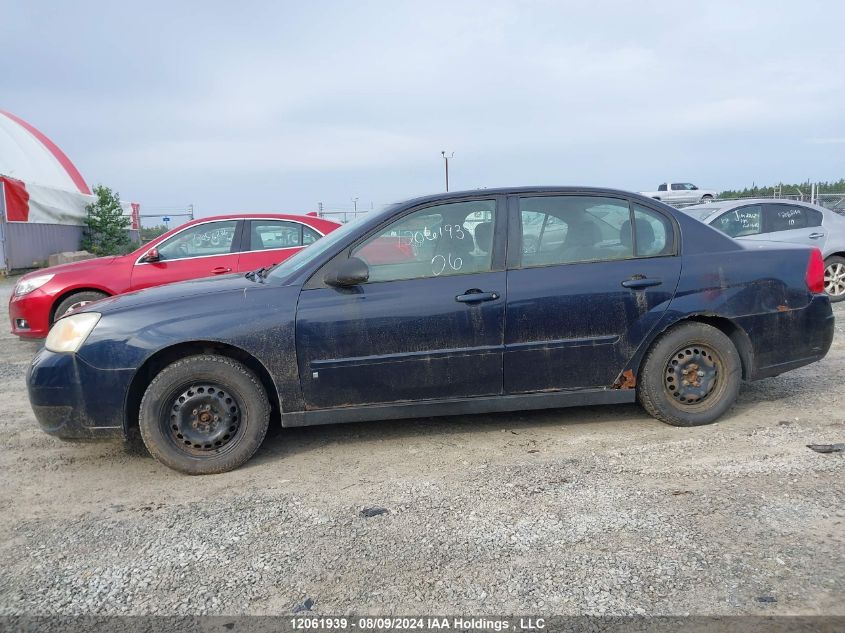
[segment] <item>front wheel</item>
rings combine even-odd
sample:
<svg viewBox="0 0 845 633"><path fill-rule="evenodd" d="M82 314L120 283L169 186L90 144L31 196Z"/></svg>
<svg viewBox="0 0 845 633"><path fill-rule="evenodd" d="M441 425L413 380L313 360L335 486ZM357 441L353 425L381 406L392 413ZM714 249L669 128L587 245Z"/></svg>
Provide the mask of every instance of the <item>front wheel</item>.
<svg viewBox="0 0 845 633"><path fill-rule="evenodd" d="M825 291L830 298L831 302L839 302L845 300L845 258L838 256L832 256L827 259L825 263L824 284Z"/></svg>
<svg viewBox="0 0 845 633"><path fill-rule="evenodd" d="M105 293L96 291L82 291L70 295L64 299L57 305L52 318L53 323L70 312L84 306L89 303L100 300L109 296Z"/></svg>
<svg viewBox="0 0 845 633"><path fill-rule="evenodd" d="M200 355L185 358L165 367L153 380L145 392L140 405L139 426L143 441L152 456L165 465L180 472L192 475L221 473L235 469L247 461L261 445L269 426L270 406L265 390L255 375L242 364L230 358L216 355Z"/></svg>
<svg viewBox="0 0 845 633"><path fill-rule="evenodd" d="M655 418L675 426L695 426L712 423L726 412L735 402L741 384L741 360L733 342L717 328L702 323L690 322L676 326L661 336L652 346L644 359L637 386L638 398L643 407Z"/></svg>

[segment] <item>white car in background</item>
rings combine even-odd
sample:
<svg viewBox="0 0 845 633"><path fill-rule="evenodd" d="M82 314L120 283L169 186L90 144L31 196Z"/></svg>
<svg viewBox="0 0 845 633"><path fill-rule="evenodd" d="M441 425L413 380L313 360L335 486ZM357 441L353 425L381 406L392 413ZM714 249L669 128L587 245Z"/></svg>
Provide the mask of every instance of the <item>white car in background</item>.
<svg viewBox="0 0 845 633"><path fill-rule="evenodd" d="M660 184L657 191L640 192L642 195L665 202L669 204L678 203L691 204L708 202L714 200L717 196L717 192L713 190L701 189L692 183L684 182L667 183Z"/></svg>
<svg viewBox="0 0 845 633"><path fill-rule="evenodd" d="M736 239L787 242L816 247L821 251L825 261L825 291L833 302L845 301L845 218L826 208L814 204L783 199L764 198L723 201L686 207L682 211Z"/></svg>

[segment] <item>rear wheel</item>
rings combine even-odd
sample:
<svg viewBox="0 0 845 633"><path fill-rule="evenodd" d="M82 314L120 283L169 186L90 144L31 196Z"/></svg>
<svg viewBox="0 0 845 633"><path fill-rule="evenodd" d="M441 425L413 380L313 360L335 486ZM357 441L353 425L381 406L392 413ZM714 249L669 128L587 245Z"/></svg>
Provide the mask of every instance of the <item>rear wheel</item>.
<svg viewBox="0 0 845 633"><path fill-rule="evenodd" d="M833 302L837 302L845 300L845 258L840 256L832 256L827 259L825 263L824 284L825 291Z"/></svg>
<svg viewBox="0 0 845 633"><path fill-rule="evenodd" d="M677 426L696 426L714 422L732 406L738 394L741 381L741 362L738 352L729 337L715 327L690 321L675 327L664 334L654 343L644 359L637 388L640 403L654 417L666 423Z"/></svg>
<svg viewBox="0 0 845 633"><path fill-rule="evenodd" d="M69 311L83 306L88 303L108 297L106 293L95 291L82 291L70 295L64 299L57 305L53 315L53 323L64 315Z"/></svg>
<svg viewBox="0 0 845 633"><path fill-rule="evenodd" d="M713 201L713 196L708 194L704 194L706 195L702 196L701 201L703 203L708 203Z"/></svg>
<svg viewBox="0 0 845 633"><path fill-rule="evenodd" d="M215 355L201 355L182 359L164 368L153 380L142 397L138 424L144 444L155 459L175 470L192 475L222 473L236 468L246 462L260 446L266 434L269 423L270 407L266 392L257 377L241 363L227 357Z"/></svg>

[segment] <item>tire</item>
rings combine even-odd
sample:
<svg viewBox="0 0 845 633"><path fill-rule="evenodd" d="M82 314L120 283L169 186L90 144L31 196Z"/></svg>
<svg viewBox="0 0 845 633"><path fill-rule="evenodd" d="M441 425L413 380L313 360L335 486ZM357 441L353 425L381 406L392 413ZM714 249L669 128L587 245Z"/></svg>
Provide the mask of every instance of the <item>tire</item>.
<svg viewBox="0 0 845 633"><path fill-rule="evenodd" d="M686 322L670 329L655 341L645 356L637 385L638 400L650 415L670 425L688 427L712 423L728 411L735 401L741 384L741 359L731 339L715 327L697 322ZM687 377L693 378L689 383L684 383Z"/></svg>
<svg viewBox="0 0 845 633"><path fill-rule="evenodd" d="M139 417L139 428L144 443L152 456L166 466L189 475L215 474L230 471L245 463L256 451L264 439L269 425L270 407L266 392L257 377L242 364L225 356L211 355L198 355L179 360L166 367L152 380L141 401Z"/></svg>
<svg viewBox="0 0 845 633"><path fill-rule="evenodd" d="M105 293L97 291L82 291L70 295L57 304L55 311L54 311L51 324L53 323L66 313L72 307L83 302L88 303L102 299L110 296Z"/></svg>
<svg viewBox="0 0 845 633"><path fill-rule="evenodd" d="M831 256L825 262L825 291L830 298L831 302L839 302L845 300L845 257L837 256Z"/></svg>
<svg viewBox="0 0 845 633"><path fill-rule="evenodd" d="M713 196L708 194L701 197L700 203L709 203L713 201Z"/></svg>

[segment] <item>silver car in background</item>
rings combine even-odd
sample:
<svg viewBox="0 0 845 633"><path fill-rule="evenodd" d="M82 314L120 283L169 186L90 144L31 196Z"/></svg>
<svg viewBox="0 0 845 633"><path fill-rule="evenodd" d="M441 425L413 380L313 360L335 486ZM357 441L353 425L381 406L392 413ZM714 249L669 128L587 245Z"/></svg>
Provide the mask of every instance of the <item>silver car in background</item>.
<svg viewBox="0 0 845 633"><path fill-rule="evenodd" d="M823 207L808 203L782 199L765 198L713 202L686 207L681 210L736 239L759 240L795 243L817 247L825 258L825 290L833 302L845 300L845 218Z"/></svg>

